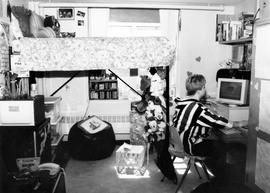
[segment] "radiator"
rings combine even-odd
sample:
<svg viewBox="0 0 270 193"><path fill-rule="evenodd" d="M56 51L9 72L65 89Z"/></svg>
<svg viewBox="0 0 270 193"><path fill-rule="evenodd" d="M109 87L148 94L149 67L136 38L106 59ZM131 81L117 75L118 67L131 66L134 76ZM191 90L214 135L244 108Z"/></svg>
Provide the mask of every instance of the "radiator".
<svg viewBox="0 0 270 193"><path fill-rule="evenodd" d="M104 115L94 115L105 121L111 123L116 137L116 140L129 140L130 124L130 116L128 115L106 115L102 114ZM61 120L60 125L61 123L61 134L66 135L68 135L70 128L77 122L83 119L83 117L81 116L64 116Z"/></svg>

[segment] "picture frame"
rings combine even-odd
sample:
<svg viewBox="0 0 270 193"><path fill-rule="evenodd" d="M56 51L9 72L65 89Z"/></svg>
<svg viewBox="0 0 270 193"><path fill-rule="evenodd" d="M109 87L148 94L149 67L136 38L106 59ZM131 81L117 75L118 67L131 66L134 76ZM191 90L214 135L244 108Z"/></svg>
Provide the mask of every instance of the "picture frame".
<svg viewBox="0 0 270 193"><path fill-rule="evenodd" d="M60 19L70 20L74 19L74 8L60 8L58 9L57 18Z"/></svg>

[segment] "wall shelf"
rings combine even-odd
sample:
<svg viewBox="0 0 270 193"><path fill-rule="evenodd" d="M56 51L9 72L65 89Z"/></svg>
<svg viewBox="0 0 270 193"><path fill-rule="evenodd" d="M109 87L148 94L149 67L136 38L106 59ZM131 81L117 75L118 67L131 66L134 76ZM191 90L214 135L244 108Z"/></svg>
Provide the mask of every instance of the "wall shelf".
<svg viewBox="0 0 270 193"><path fill-rule="evenodd" d="M94 71L89 71L89 99L92 100L117 100L118 98L118 82L116 77L108 74L107 75L105 70L92 70Z"/></svg>
<svg viewBox="0 0 270 193"><path fill-rule="evenodd" d="M232 45L247 44L252 43L253 39L252 37L250 38L246 38L235 40L226 41L222 41L218 42L221 44L228 45Z"/></svg>

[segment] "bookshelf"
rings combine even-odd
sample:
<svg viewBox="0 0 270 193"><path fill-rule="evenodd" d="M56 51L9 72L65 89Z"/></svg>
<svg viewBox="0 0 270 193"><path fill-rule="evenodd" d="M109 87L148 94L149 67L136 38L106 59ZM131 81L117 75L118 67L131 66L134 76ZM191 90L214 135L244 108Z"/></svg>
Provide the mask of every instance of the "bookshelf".
<svg viewBox="0 0 270 193"><path fill-rule="evenodd" d="M219 41L220 44L229 45L240 45L252 43L253 39L252 37L248 37L250 38L245 38L234 40L223 41Z"/></svg>
<svg viewBox="0 0 270 193"><path fill-rule="evenodd" d="M221 42L228 42L228 44L238 44L245 43L252 40L254 19L254 14L252 13L248 13L242 12L239 16L235 15L222 15L218 14L217 16L216 23L216 41Z"/></svg>
<svg viewBox="0 0 270 193"><path fill-rule="evenodd" d="M107 74L105 70L91 70L93 71L89 71L89 100L117 100L118 98L118 83L117 79L114 75L110 74Z"/></svg>
<svg viewBox="0 0 270 193"><path fill-rule="evenodd" d="M234 63L239 65L239 69L244 70L251 70L252 58L253 27L254 21L254 14L250 13L242 12L239 16L235 15L217 15L216 24L216 40L219 44L232 46L232 56L231 60L233 64Z"/></svg>

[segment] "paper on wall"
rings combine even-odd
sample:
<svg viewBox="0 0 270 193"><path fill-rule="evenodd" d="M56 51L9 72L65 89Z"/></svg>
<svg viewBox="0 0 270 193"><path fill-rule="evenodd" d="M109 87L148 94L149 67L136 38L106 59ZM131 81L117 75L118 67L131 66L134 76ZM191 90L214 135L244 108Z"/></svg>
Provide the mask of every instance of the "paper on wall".
<svg viewBox="0 0 270 193"><path fill-rule="evenodd" d="M259 126L261 130L265 132L270 134L270 127L269 129L270 122L270 118L269 120L270 114L270 81L262 80L261 83L260 101L259 119Z"/></svg>
<svg viewBox="0 0 270 193"><path fill-rule="evenodd" d="M256 29L256 41L255 60L255 77L258 78L262 78L269 79L270 77L270 56L269 52L270 42L270 35L269 37L270 31L270 25L265 25L263 26L258 26Z"/></svg>

